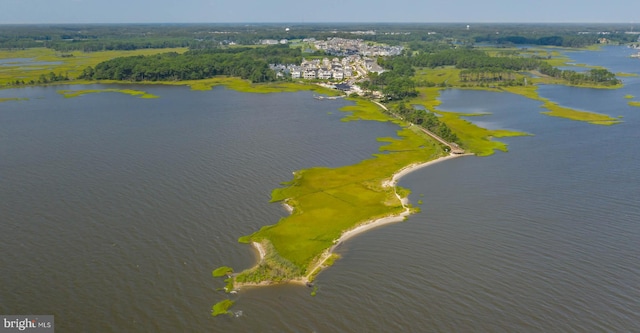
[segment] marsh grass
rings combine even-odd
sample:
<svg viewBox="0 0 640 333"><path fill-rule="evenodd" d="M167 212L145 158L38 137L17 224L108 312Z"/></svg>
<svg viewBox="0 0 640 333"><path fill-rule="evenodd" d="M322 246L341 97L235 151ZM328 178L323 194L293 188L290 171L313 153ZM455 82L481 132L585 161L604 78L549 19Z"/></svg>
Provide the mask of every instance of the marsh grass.
<svg viewBox="0 0 640 333"><path fill-rule="evenodd" d="M291 280L302 276L303 272L301 268L296 266L277 252L274 248L270 240L265 239L260 242L266 253L264 258L255 266L239 273L231 279L234 283L247 284L245 283L256 284L264 281L277 282ZM232 290L234 288L230 288L228 291Z"/></svg>
<svg viewBox="0 0 640 333"><path fill-rule="evenodd" d="M598 125L612 125L620 122L619 118L615 118L608 115L592 112L573 109L561 106L554 102L540 96L537 91L537 86L526 86L528 87L519 86L517 87L503 87L502 90L523 96L532 99L543 102L542 107L548 110L541 113L551 116L586 122Z"/></svg>
<svg viewBox="0 0 640 333"><path fill-rule="evenodd" d="M61 94L66 98L72 98L77 97L88 94L109 92L120 93L138 97L146 99L158 98L158 96L141 91L128 89L89 89L85 90L62 90L56 91Z"/></svg>
<svg viewBox="0 0 640 333"><path fill-rule="evenodd" d="M231 267L225 266L221 266L213 271L212 273L213 277L222 277L230 274L233 273L233 269Z"/></svg>
<svg viewBox="0 0 640 333"><path fill-rule="evenodd" d="M29 99L27 98L15 98L9 97L11 98L0 98L0 103L4 102L15 101L26 101Z"/></svg>
<svg viewBox="0 0 640 333"><path fill-rule="evenodd" d="M286 82L264 83L255 84L243 79L232 77L221 76L212 78L200 80L196 80L151 82L141 82L147 84L178 85L184 85L189 86L193 90L205 91L210 90L218 86L223 86L236 91L250 93L276 93L287 92L310 91L329 96L337 96L342 95L341 91L325 88L315 84L300 82Z"/></svg>
<svg viewBox="0 0 640 333"><path fill-rule="evenodd" d="M494 138L512 136L517 136L528 135L527 133L503 130L489 130L478 126L468 121L460 118L464 116L483 116L476 114L465 114L443 111L436 109L440 104L439 98L442 88L419 88L420 95L409 103L423 106L428 110L438 114L442 117L438 118L443 122L457 135L461 142L463 148L480 156L485 156L493 154L495 150L507 151L507 144L492 139Z"/></svg>
<svg viewBox="0 0 640 333"><path fill-rule="evenodd" d="M619 119L608 116L608 115L591 112L584 111L580 111L560 106L555 103L550 101L546 101L543 105L543 107L550 111L542 112L543 113L551 116L587 122L592 124L603 125L611 125L616 124L621 122Z"/></svg>
<svg viewBox="0 0 640 333"><path fill-rule="evenodd" d="M216 316L226 314L230 313L228 311L228 310L234 303L234 302L228 299L222 300L224 301L219 302L212 306L212 316Z"/></svg>

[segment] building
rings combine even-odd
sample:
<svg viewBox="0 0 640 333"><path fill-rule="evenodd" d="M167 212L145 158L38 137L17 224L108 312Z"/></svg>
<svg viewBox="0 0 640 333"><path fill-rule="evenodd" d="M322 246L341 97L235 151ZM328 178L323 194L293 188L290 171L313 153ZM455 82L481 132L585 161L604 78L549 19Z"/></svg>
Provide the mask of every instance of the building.
<svg viewBox="0 0 640 333"><path fill-rule="evenodd" d="M294 68L292 69L291 70L291 77L295 79L296 78L301 78L302 74L302 72L300 68Z"/></svg>
<svg viewBox="0 0 640 333"><path fill-rule="evenodd" d="M316 77L316 71L311 69L308 69L304 71L303 76L304 79L315 79Z"/></svg>

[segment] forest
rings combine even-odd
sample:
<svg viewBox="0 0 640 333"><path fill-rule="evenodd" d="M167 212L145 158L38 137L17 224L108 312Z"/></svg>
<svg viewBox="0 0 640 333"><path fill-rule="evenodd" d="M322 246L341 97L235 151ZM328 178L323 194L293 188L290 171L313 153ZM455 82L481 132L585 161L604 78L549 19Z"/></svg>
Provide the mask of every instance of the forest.
<svg viewBox="0 0 640 333"><path fill-rule="evenodd" d="M536 70L545 75L566 80L571 84L577 85L584 84L594 84L608 86L616 85L620 83L614 74L605 69L594 69L581 73L570 70L560 70L550 65L542 59L534 57L525 57L513 55L506 56L502 55L491 56L482 50L466 46L446 49L434 49L429 52L407 52L402 56L387 58L379 58L378 63L388 71L381 75L372 77L370 84L377 86L387 86L394 82L394 88L398 86L398 77L408 77L413 75L413 68L433 68L443 66L452 66L462 70L459 75L462 82L499 82L505 85L523 85L522 81L516 79L516 73L527 71ZM412 96L411 92L406 91L402 93L394 92L393 96ZM402 86L408 89L419 84L415 83L403 82ZM424 86L433 86L428 82L419 82Z"/></svg>
<svg viewBox="0 0 640 333"><path fill-rule="evenodd" d="M268 63L300 63L302 59L301 49L277 45L259 48L242 48L191 50L181 54L173 52L149 56L137 56L117 58L100 63L95 68L89 67L85 69L79 78L94 80L156 81L195 80L209 78L219 75L232 76L250 80L255 83L262 82L268 82L276 80L276 73L269 68Z"/></svg>
<svg viewBox="0 0 640 333"><path fill-rule="evenodd" d="M0 25L0 49L20 49L36 47L44 47L63 52L76 51L92 52L110 50L127 50L153 48L186 47L193 49L213 48L231 44L244 45L254 45L263 39L286 39L291 40L308 38L325 39L329 37L358 38L368 41L393 45L404 44L414 45L428 42L444 41L463 45L472 45L476 43L487 43L503 45L520 44L574 47L583 47L597 43L604 36L610 43L629 43L637 41L637 35L624 33L628 31L637 31L640 27L618 24L474 24L468 29L466 24L454 23L407 23L403 24L345 23L286 24L282 23L260 24L211 24L63 24L41 25Z"/></svg>

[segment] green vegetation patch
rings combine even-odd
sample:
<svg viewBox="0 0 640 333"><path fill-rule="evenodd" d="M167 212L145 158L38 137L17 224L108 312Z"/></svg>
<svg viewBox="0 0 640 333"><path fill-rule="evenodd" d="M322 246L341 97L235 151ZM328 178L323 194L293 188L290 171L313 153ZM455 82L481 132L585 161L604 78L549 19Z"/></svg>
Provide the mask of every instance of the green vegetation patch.
<svg viewBox="0 0 640 333"><path fill-rule="evenodd" d="M58 93L62 94L66 98L71 98L81 96L86 94L97 93L111 92L120 93L147 99L158 98L158 96L141 91L128 89L89 89L85 90L59 90Z"/></svg>
<svg viewBox="0 0 640 333"><path fill-rule="evenodd" d="M629 94L628 94L623 97L626 99L632 99L636 96Z"/></svg>
<svg viewBox="0 0 640 333"><path fill-rule="evenodd" d="M346 106L339 110L346 112L350 112L350 114L346 116L341 120L345 121L366 120L381 121L390 121L399 124L401 124L396 118L391 118L387 115L380 112L380 106L371 101L365 99L359 98L346 98L348 100L356 102L356 105Z"/></svg>
<svg viewBox="0 0 640 333"><path fill-rule="evenodd" d="M233 301L226 299L220 302L219 302L212 306L212 316L216 316L226 314L230 313L228 311L228 310L234 303Z"/></svg>
<svg viewBox="0 0 640 333"><path fill-rule="evenodd" d="M240 273L233 278L232 281L240 284L255 284L266 281L273 282L278 282L290 280L300 277L303 273L301 268L295 265L289 260L278 253L269 240L264 239L260 243L265 251L265 257L255 266Z"/></svg>
<svg viewBox="0 0 640 333"><path fill-rule="evenodd" d="M441 86L443 85L452 86L460 86L460 72L463 70L453 67L455 66L441 66L443 67L421 69L416 72L414 79L417 84L433 83L433 84Z"/></svg>
<svg viewBox="0 0 640 333"><path fill-rule="evenodd" d="M516 87L503 87L502 90L543 102L542 107L547 109L548 111L541 113L551 116L586 122L598 125L612 125L620 122L620 120L609 115L586 111L577 110L560 106L558 104L540 96L537 91L537 86L525 86L527 87L518 86Z"/></svg>
<svg viewBox="0 0 640 333"><path fill-rule="evenodd" d="M608 115L591 112L584 111L580 111L560 106L554 102L548 101L543 104L543 107L549 110L549 111L541 113L552 116L565 118L573 120L584 121L592 124L603 125L611 125L619 123L621 121L619 119L608 116Z"/></svg>
<svg viewBox="0 0 640 333"><path fill-rule="evenodd" d="M632 101L628 102L628 105L636 107L640 107L640 101Z"/></svg>
<svg viewBox="0 0 640 333"><path fill-rule="evenodd" d="M16 101L25 101L29 99L27 98L0 98L0 104L1 102Z"/></svg>
<svg viewBox="0 0 640 333"><path fill-rule="evenodd" d="M225 266L223 266L216 269L212 272L213 277L221 277L232 274L233 273L233 269L231 267Z"/></svg>
<svg viewBox="0 0 640 333"><path fill-rule="evenodd" d="M475 153L480 156L487 156L493 154L495 150L507 151L507 144L492 139L495 138L517 136L525 136L530 134L523 132L505 130L491 130L480 127L468 121L460 118L464 116L480 116L476 114L463 114L450 112L438 111L436 112L441 115L441 121L445 123L458 135L463 147Z"/></svg>
<svg viewBox="0 0 640 333"><path fill-rule="evenodd" d="M327 88L314 84L299 82L283 82L261 83L254 83L240 78L223 76L217 76L217 77L199 80L194 80L153 82L145 81L145 84L177 85L184 86L189 86L192 90L205 91L213 89L214 87L221 86L240 92L251 93L260 93L264 94L269 93L295 92L302 91L310 91L329 96L339 96L342 94L340 91ZM99 81L102 83L122 83L118 81Z"/></svg>

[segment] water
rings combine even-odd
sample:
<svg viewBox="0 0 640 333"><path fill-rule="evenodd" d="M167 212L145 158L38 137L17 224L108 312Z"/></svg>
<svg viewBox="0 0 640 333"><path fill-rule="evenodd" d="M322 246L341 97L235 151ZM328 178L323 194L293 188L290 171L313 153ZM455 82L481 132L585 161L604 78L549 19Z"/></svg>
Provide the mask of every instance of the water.
<svg viewBox="0 0 640 333"><path fill-rule="evenodd" d="M640 261L640 204L639 135L640 108L628 107L624 94L637 95L638 78L624 78L627 87L619 90L599 90L552 86L541 87L540 94L560 104L622 117L623 124L607 127L544 116L539 102L504 93L448 90L442 94L443 110L492 114L468 119L492 128L506 128L528 132L534 136L503 139L511 151L481 158L464 157L422 169L404 177L399 184L412 190L411 201L423 200L422 211L404 222L376 229L344 243L339 249L342 259L318 277L318 295L312 298L308 287L289 285L244 290L233 296L238 317L210 317L210 306L227 296L216 290L224 283L211 277L211 270L224 264L240 269L253 265L256 257L250 247L237 243L237 238L274 222L287 213L277 204L268 204L270 190L290 179L292 171L317 165L337 166L354 163L375 153L379 145L374 138L394 135L397 126L372 122L341 123L338 108L349 101L315 101L310 93L244 94L217 88L209 92L195 92L179 87L138 87L162 98L147 100L108 92L64 100L53 87L0 90L0 97L27 97L31 100L0 103L0 265L0 313L54 313L60 332L183 331L276 332L445 331L460 332L637 331L640 327ZM608 48L598 53L586 51L578 61L598 66L607 61L617 63L615 71L638 72L635 59L623 59L621 48Z"/></svg>
<svg viewBox="0 0 640 333"><path fill-rule="evenodd" d="M6 58L4 59L0 59L0 67L13 67L21 65L34 66L58 65L59 65L63 62L53 61L34 61L34 58Z"/></svg>

